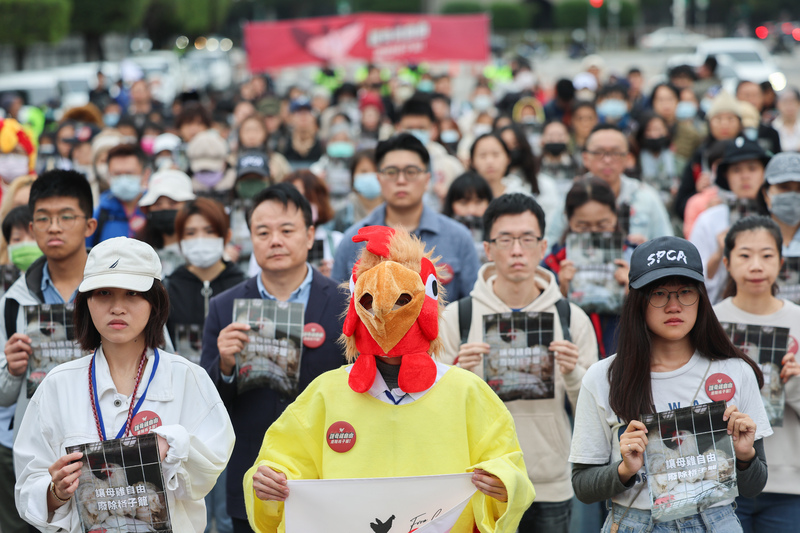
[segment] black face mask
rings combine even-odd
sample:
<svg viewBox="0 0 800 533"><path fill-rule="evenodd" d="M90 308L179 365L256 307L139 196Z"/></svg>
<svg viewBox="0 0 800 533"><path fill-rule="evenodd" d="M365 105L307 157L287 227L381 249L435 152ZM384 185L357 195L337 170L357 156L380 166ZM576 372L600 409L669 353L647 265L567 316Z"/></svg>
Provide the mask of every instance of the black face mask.
<svg viewBox="0 0 800 533"><path fill-rule="evenodd" d="M177 213L177 210L161 210L159 211L150 211L147 216L148 223L154 231L161 234L170 236L175 233L175 221Z"/></svg>
<svg viewBox="0 0 800 533"><path fill-rule="evenodd" d="M545 143L543 147L544 151L554 156L559 156L563 154L567 149L567 143Z"/></svg>
<svg viewBox="0 0 800 533"><path fill-rule="evenodd" d="M666 137L652 138L646 138L642 139L642 148L646 150L651 151L658 152L665 149L669 147L670 142L670 138Z"/></svg>

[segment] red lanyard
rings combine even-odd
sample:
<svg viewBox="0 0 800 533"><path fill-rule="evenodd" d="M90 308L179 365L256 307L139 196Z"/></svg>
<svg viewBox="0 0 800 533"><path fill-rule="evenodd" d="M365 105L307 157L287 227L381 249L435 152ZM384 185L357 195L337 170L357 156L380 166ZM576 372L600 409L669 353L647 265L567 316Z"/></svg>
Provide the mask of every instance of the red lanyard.
<svg viewBox="0 0 800 533"><path fill-rule="evenodd" d="M98 434L101 442L105 440L105 434L104 429L101 425L98 413L99 406L97 405L94 387L94 377L93 373L96 351L92 358L92 362L89 367L89 388L90 400ZM146 359L145 355L146 347L141 355L133 394L131 400L126 423L123 428L124 434L118 435L117 438L125 436L129 433L133 414L136 393L139 387Z"/></svg>

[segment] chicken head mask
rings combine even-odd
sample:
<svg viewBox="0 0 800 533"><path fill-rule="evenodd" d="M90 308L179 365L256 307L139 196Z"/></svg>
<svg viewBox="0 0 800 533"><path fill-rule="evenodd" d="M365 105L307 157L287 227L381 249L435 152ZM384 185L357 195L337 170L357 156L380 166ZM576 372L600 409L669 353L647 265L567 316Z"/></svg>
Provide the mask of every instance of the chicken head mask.
<svg viewBox="0 0 800 533"><path fill-rule="evenodd" d="M367 226L359 230L353 242L367 242L359 260L354 266L350 284L351 297L343 328L343 335L349 360L356 360L349 377L349 385L356 392L366 392L373 384L377 369L375 357L401 358L398 385L406 393L422 392L435 384L436 366L431 356L438 351L441 342L438 338L438 323L443 301L434 263L425 252L421 242L404 231L381 226Z"/></svg>

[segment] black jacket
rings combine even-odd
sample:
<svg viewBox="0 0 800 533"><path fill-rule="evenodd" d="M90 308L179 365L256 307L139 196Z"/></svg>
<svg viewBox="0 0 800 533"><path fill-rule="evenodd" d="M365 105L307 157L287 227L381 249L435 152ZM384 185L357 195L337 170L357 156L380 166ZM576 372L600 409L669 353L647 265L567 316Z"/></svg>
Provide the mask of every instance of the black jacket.
<svg viewBox="0 0 800 533"><path fill-rule="evenodd" d="M203 292L203 282L187 269L187 265L182 265L173 272L166 280L170 303L170 312L167 327L171 337L175 340L175 324L203 324L205 320L206 297ZM211 297L218 295L245 280L245 276L235 264L226 261L224 270L209 284L210 292L208 298L210 303Z"/></svg>
<svg viewBox="0 0 800 533"><path fill-rule="evenodd" d="M246 520L242 483L245 473L255 462L267 429L294 399L267 388L250 390L238 395L236 382L228 383L221 378L217 340L220 331L233 321L233 300L243 298L260 299L256 278L254 277L211 299L210 311L204 326L201 364L211 376L230 415L236 436L236 443L228 466L226 494L228 514L234 518ZM342 313L347 310L348 297L339 290L335 282L314 269L309 300L304 316L306 324L313 322L322 326L326 335L323 344L317 348L303 347L300 366L299 388L301 392L318 376L327 371L335 369L345 364L343 348L336 342L342 332Z"/></svg>

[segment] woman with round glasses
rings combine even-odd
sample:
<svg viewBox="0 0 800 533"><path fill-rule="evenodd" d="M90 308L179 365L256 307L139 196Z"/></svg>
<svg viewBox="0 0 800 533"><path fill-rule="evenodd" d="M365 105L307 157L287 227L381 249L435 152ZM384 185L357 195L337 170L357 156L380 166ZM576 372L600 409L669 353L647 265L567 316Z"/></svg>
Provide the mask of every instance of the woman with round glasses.
<svg viewBox="0 0 800 533"><path fill-rule="evenodd" d="M675 237L662 237L641 244L632 254L629 278L630 291L622 310L618 353L592 366L584 376L577 406L570 460L573 464L573 487L578 498L586 503L611 499L612 508L601 531L662 532L680 530L693 531L742 532L732 506L734 493L728 498L723 481L735 478L740 496L754 497L764 489L768 475L762 439L772 434L759 393L764 377L756 364L733 346L715 316L703 283L703 267L698 251L688 241ZM725 408L715 432L709 430L711 402L725 400ZM688 502L686 515L677 520L652 514L668 506L672 512L684 502ZM660 430L649 430L641 420L659 413ZM679 417L665 412L695 405L690 414L682 412ZM727 435L732 436L732 448L717 440ZM653 472L647 470L644 450ZM677 420L671 427L662 421Z"/></svg>

